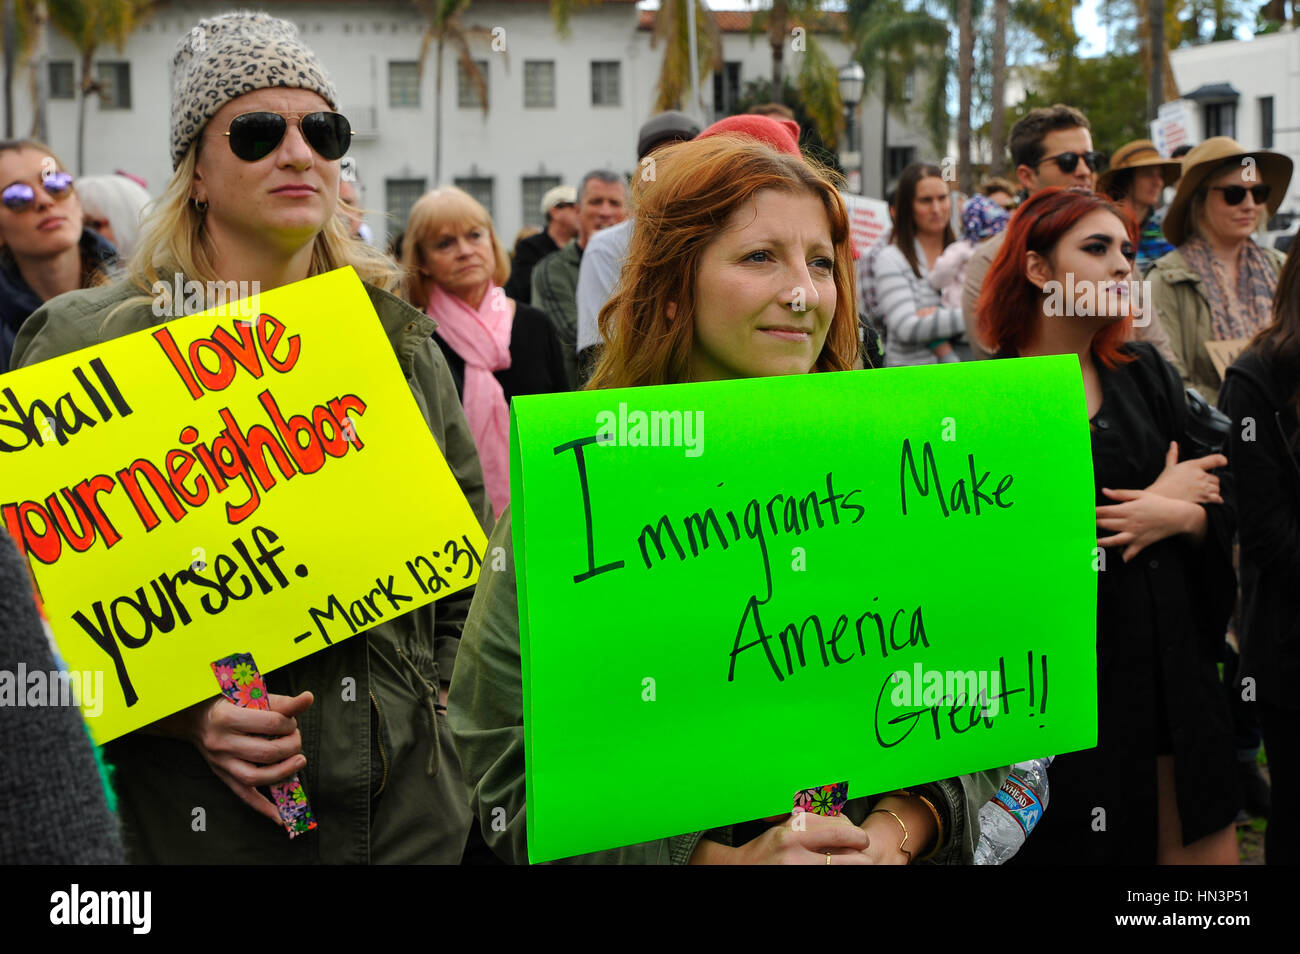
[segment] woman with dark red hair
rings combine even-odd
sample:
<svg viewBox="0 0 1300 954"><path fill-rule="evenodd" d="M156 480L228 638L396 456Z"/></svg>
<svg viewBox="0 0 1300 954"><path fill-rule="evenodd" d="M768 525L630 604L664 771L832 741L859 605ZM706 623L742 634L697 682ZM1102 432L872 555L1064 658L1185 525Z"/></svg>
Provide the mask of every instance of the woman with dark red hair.
<svg viewBox="0 0 1300 954"><path fill-rule="evenodd" d="M1089 192L1051 188L1038 192L1016 211L977 305L981 339L994 343L999 357L1078 354L1092 439L1099 540L1095 560L1098 572L1098 747L1060 756L1051 765L1051 805L1013 864L1236 864L1234 821L1238 806L1231 730L1215 664L1236 591L1229 550L1230 519L1211 468L1227 464L1221 454L1178 463L1179 449L1187 449L1188 406L1179 374L1148 344L1128 341L1130 327L1144 300L1139 283L1128 283L1138 239L1132 223L1109 199Z"/></svg>

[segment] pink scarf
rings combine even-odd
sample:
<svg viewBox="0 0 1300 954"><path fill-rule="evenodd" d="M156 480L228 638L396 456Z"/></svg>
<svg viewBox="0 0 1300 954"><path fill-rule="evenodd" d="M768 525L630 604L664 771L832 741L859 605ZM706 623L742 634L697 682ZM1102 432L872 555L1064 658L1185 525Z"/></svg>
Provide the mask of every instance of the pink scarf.
<svg viewBox="0 0 1300 954"><path fill-rule="evenodd" d="M511 367L510 345L513 314L502 289L490 282L487 291L477 309L435 285L432 290L426 313L438 322L437 334L466 362L462 402L483 470L487 492L497 517L509 503L509 416L503 389L493 372Z"/></svg>

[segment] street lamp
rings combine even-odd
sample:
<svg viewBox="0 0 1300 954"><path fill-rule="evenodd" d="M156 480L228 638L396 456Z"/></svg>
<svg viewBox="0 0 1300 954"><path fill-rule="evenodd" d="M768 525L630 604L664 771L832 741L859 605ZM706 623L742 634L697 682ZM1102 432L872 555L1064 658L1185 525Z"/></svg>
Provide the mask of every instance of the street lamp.
<svg viewBox="0 0 1300 954"><path fill-rule="evenodd" d="M856 146L854 115L857 107L862 99L865 82L865 73L862 66L856 62L852 62L838 70L838 85L841 98L846 110L846 142L847 148L845 156L846 173L848 177L849 192L856 194L861 194L861 156Z"/></svg>

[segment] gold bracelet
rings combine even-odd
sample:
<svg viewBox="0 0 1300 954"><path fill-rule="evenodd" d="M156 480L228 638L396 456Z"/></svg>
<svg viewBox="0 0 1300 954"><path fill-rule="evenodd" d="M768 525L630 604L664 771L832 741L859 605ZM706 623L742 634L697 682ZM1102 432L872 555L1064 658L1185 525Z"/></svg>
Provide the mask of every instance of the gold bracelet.
<svg viewBox="0 0 1300 954"><path fill-rule="evenodd" d="M936 855L943 843L944 830L941 816L931 801L923 795L903 789L885 794L882 798L894 795L920 799L930 811L935 820L937 833L933 848L920 858L915 859L919 862L928 860Z"/></svg>
<svg viewBox="0 0 1300 954"><path fill-rule="evenodd" d="M916 794L915 797L921 800L930 811L935 819L937 830L934 846L926 855L916 860L921 861L928 860L936 855L943 843L943 839L944 831L941 816L933 804L924 795Z"/></svg>
<svg viewBox="0 0 1300 954"><path fill-rule="evenodd" d="M907 843L909 838L909 834L906 826L901 817L891 810L881 808L877 808L868 813L868 817L873 814L880 813L886 813L892 815L903 830L903 839L897 849L906 856L910 865L912 858L911 852L904 847Z"/></svg>

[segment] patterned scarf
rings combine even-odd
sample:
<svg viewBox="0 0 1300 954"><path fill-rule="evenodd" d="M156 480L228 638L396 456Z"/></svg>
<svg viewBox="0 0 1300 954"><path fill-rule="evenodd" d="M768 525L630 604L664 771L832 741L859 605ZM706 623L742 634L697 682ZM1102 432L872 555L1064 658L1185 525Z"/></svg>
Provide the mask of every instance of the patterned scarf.
<svg viewBox="0 0 1300 954"><path fill-rule="evenodd" d="M1198 235L1186 241L1179 249L1193 271L1201 276L1211 310L1213 340L1251 339L1257 332L1271 323L1277 278L1273 263L1264 251L1252 239L1246 242L1238 255L1235 299L1228 291L1230 284L1227 267L1217 258L1208 242Z"/></svg>
<svg viewBox="0 0 1300 954"><path fill-rule="evenodd" d="M493 372L511 367L510 344L513 320L510 304L499 287L491 282L477 310L434 284L426 312L438 322L437 334L466 362L462 402L483 470L486 488L496 516L500 515L509 501L509 416L503 389Z"/></svg>

